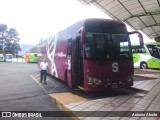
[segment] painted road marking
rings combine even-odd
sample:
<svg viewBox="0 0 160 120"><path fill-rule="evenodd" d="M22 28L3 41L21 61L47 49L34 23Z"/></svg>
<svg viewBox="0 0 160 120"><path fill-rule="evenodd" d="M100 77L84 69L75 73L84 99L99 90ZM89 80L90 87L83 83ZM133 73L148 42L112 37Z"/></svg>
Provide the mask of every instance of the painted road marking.
<svg viewBox="0 0 160 120"><path fill-rule="evenodd" d="M50 93L41 85L42 84L38 82L39 80L40 79L36 79L34 76L30 75L30 77L42 88L45 92L46 93Z"/></svg>
<svg viewBox="0 0 160 120"><path fill-rule="evenodd" d="M42 85L40 82L40 74L34 76L32 75L30 75L31 78L36 81L36 82L46 93L50 93L54 91L58 86L56 85L55 84L53 81L47 78L46 81L50 81L53 86L54 84L54 89L50 90L52 91L47 91Z"/></svg>

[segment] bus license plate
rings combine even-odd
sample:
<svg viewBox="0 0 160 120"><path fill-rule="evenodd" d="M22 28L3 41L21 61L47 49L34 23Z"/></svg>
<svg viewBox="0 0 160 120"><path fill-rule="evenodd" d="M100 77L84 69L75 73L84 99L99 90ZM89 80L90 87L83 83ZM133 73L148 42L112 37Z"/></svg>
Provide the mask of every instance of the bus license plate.
<svg viewBox="0 0 160 120"><path fill-rule="evenodd" d="M112 85L112 88L118 88L118 86L116 85Z"/></svg>

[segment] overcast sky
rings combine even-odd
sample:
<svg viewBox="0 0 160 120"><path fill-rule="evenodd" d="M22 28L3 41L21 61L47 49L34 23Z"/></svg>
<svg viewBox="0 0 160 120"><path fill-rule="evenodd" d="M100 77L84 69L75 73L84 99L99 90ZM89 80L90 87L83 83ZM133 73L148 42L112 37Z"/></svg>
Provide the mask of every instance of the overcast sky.
<svg viewBox="0 0 160 120"><path fill-rule="evenodd" d="M20 35L19 37L21 38L20 43L37 44L41 38L45 39L65 28L78 20L85 18L93 17L104 18L109 18L107 15L94 6L92 5L85 6L80 3L76 0L0 0L0 24L5 24L10 28L15 28Z"/></svg>

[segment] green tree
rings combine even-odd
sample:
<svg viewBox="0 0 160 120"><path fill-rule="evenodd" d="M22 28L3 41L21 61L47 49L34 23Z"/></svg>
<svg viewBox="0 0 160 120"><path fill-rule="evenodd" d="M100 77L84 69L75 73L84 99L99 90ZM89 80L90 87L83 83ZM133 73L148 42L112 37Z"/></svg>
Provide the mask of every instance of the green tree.
<svg viewBox="0 0 160 120"><path fill-rule="evenodd" d="M4 49L4 45L6 38L7 32L6 34L7 30L7 27L8 29L7 25L3 24L0 24L0 53L4 53L5 52Z"/></svg>
<svg viewBox="0 0 160 120"><path fill-rule="evenodd" d="M18 38L19 35L16 29L14 28L10 28L8 31L7 28L8 28L7 25L1 24L0 25L0 52L2 53L6 53L4 54L10 53L14 55L17 55L18 51L21 51L20 45L18 43L20 39L21 38Z"/></svg>
<svg viewBox="0 0 160 120"><path fill-rule="evenodd" d="M17 52L21 50L19 45L18 44L18 43L20 39L19 40L18 35L19 35L16 30L17 29L11 28L7 31L7 34L5 44L5 52L8 53L17 54Z"/></svg>

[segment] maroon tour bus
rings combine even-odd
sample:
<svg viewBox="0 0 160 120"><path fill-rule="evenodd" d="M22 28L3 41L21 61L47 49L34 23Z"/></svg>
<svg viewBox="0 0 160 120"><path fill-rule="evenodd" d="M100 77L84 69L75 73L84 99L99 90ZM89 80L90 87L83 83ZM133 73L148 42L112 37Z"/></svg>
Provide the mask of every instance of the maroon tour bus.
<svg viewBox="0 0 160 120"><path fill-rule="evenodd" d="M134 70L133 63L131 44L129 35L133 34L137 34L139 36L139 40L141 45L143 44L143 39L141 34L136 31L132 32L128 32L124 23L122 22L108 19L90 18L79 21L74 24L43 41L36 46L36 49L38 53L39 58L38 59L38 66L45 57L49 65L49 69L48 73L66 82L69 87L76 87L84 90L85 91L94 91L103 90L107 88L129 87L133 85Z"/></svg>

